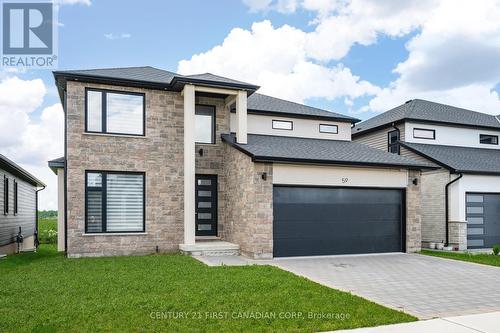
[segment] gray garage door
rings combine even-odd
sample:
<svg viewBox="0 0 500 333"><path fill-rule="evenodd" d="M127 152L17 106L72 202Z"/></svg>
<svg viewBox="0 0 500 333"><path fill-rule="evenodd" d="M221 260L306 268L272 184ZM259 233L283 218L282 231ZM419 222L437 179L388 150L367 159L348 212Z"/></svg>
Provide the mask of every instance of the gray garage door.
<svg viewBox="0 0 500 333"><path fill-rule="evenodd" d="M472 249L477 248L490 248L494 245L500 244L500 194L474 193L466 193L466 200L467 232L467 240L468 248Z"/></svg>
<svg viewBox="0 0 500 333"><path fill-rule="evenodd" d="M392 252L404 251L403 219L404 213L403 194L402 190L394 189L327 188L305 187L274 186L274 194L273 251L275 257L320 255Z"/></svg>

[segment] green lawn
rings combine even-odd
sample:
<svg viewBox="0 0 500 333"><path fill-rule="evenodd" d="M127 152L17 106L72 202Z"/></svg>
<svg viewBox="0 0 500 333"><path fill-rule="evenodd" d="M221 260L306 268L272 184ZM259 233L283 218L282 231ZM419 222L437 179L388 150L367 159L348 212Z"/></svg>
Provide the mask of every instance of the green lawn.
<svg viewBox="0 0 500 333"><path fill-rule="evenodd" d="M465 253L438 251L426 250L422 250L421 253L427 255L445 258L458 260L471 262L488 265L495 266L500 266L500 255L496 255L483 253L471 254L473 253Z"/></svg>
<svg viewBox="0 0 500 333"><path fill-rule="evenodd" d="M9 257L0 261L0 332L88 332L92 331L139 332L147 331L192 332L248 332L252 331L273 332L305 332L322 331L414 321L415 317L376 304L350 294L331 289L271 266L221 267L208 267L192 258L178 254L104 258L68 259L56 252L54 245L42 245L37 253L26 253ZM169 318L173 313L177 315L182 312L187 318ZM309 313L313 313L317 318L309 319Z"/></svg>

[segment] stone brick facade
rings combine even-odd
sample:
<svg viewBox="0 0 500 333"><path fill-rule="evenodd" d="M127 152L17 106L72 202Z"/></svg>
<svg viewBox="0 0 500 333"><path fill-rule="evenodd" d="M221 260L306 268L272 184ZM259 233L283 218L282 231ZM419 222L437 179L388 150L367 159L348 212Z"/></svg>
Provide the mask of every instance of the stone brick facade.
<svg viewBox="0 0 500 333"><path fill-rule="evenodd" d="M422 238L423 246L427 246L429 242L444 242L446 237L446 230L445 195L445 186L450 180L450 174L448 170L444 169L439 169L439 170L424 172L422 176Z"/></svg>
<svg viewBox="0 0 500 333"><path fill-rule="evenodd" d="M457 248L461 251L467 250L467 222L463 221L449 221L448 225L449 231L449 245Z"/></svg>
<svg viewBox="0 0 500 333"><path fill-rule="evenodd" d="M420 171L408 171L408 186L406 192L406 252L415 252L420 251L421 247L422 217L421 214L421 175ZM417 181L417 185L412 184L415 179Z"/></svg>
<svg viewBox="0 0 500 333"><path fill-rule="evenodd" d="M225 210L226 224L224 231L224 236L226 240L240 245L240 249L243 254L256 258L271 258L273 251L273 197L272 164L264 163L253 163L250 157L226 144L224 155L225 198L226 204ZM261 176L266 172L266 180Z"/></svg>
<svg viewBox="0 0 500 333"><path fill-rule="evenodd" d="M119 255L140 254L155 252L157 247L160 252L173 251L178 249L178 245L183 239L183 99L180 93L154 90L91 84L68 81L67 86L67 205L67 254L72 257L85 256ZM85 235L85 170L124 171L140 171L146 173L146 234L127 234ZM146 111L146 137L138 137L91 134L84 133L84 120L85 87L120 90L145 93Z"/></svg>

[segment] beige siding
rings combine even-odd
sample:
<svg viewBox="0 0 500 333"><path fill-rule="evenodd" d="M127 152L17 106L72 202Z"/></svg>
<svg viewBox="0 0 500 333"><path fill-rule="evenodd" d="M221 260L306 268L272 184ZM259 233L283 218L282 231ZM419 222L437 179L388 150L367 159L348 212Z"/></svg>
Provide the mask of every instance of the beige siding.
<svg viewBox="0 0 500 333"><path fill-rule="evenodd" d="M388 150L388 133L395 129L391 125L384 128L373 132L358 136L353 136L353 141L367 145L374 148L379 149L386 151ZM400 140L404 142L405 134L405 130L404 123L396 126L400 131Z"/></svg>

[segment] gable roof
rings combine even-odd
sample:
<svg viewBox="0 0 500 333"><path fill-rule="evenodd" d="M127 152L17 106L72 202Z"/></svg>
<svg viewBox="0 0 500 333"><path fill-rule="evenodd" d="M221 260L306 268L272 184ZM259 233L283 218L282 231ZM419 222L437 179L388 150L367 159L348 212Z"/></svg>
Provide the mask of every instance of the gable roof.
<svg viewBox="0 0 500 333"><path fill-rule="evenodd" d="M255 93L248 97L247 105L248 113L255 114L285 116L305 118L332 120L354 123L361 121L358 119L341 114L301 104L257 93ZM232 109L232 113L236 110Z"/></svg>
<svg viewBox="0 0 500 333"><path fill-rule="evenodd" d="M354 142L348 141L317 139L249 134L247 144L237 144L235 134L222 134L223 141L250 156L254 162L284 162L307 163L337 165L356 165L407 168L411 169L434 168L429 164L418 162L411 159L387 152Z"/></svg>
<svg viewBox="0 0 500 333"><path fill-rule="evenodd" d="M45 187L45 184L30 173L14 162L6 157L0 153L0 168L12 174L17 177L18 177L35 186Z"/></svg>
<svg viewBox="0 0 500 333"><path fill-rule="evenodd" d="M452 106L419 99L414 99L381 114L360 123L352 130L353 136L359 135L404 120L414 120L426 122L432 122L481 127L491 128L500 130L500 120L495 116L461 108Z"/></svg>
<svg viewBox="0 0 500 333"><path fill-rule="evenodd" d="M400 142L402 146L454 172L459 173L495 174L500 174L500 150L496 149L477 148L454 146Z"/></svg>

